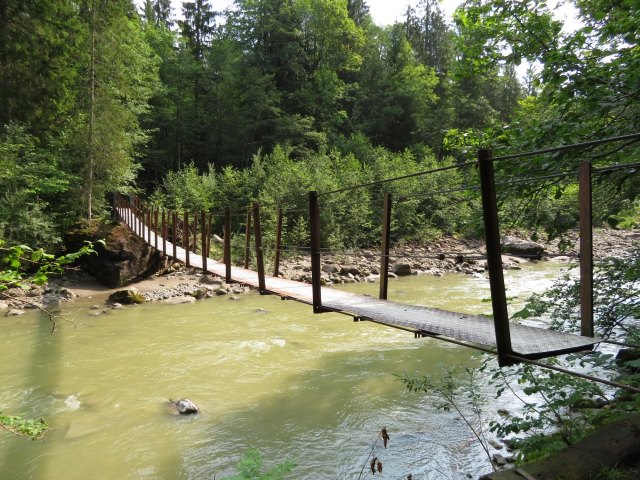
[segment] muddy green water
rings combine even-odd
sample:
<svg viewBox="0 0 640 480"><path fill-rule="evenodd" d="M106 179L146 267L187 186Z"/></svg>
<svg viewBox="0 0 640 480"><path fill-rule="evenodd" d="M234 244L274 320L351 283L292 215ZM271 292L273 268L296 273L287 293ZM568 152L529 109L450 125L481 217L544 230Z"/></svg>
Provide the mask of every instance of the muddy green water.
<svg viewBox="0 0 640 480"><path fill-rule="evenodd" d="M35 311L20 317L1 318L0 381L0 408L6 412L46 418L53 427L44 440L32 442L0 431L0 480L9 479L220 479L232 475L237 461L250 446L260 450L266 467L289 458L298 464L291 479L357 479L379 429L386 425L391 436L389 449L375 449L384 465L383 478L404 478L411 472L416 479L477 477L491 468L458 415L435 410L429 397L407 392L392 375L403 372L438 373L443 364L476 365L481 358L472 350L429 339L414 339L411 334L336 314L311 315L309 306L251 293L235 301L225 298L206 299L191 305L172 306L151 304L110 311L105 316L89 317L89 307L105 298L81 299L64 308L64 314L74 321L61 321L57 332L51 336L49 322ZM426 276L398 279L390 282L390 299L474 313L490 311L487 280L452 273L441 278ZM546 287L559 271L558 264L544 263L506 274L511 297ZM174 416L165 399L187 397L201 406L202 414L191 417ZM378 284L349 285L351 291L376 294ZM486 411L493 412L498 405L489 403Z"/></svg>

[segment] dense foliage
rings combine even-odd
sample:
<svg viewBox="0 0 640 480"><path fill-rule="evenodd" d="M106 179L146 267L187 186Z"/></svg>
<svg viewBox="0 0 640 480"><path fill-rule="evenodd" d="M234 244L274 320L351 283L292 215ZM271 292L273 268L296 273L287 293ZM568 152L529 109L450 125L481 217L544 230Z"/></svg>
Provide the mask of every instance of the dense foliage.
<svg viewBox="0 0 640 480"><path fill-rule="evenodd" d="M211 1L185 2L177 13L166 0L81 0L9 1L0 4L0 237L12 243L55 244L69 223L105 213L111 191L136 191L170 207L217 210L227 205L244 207L254 200L285 202L285 208L299 209L309 188L325 190L401 175L474 158L477 147L516 151L638 131L638 9L633 2L575 1L580 26L572 30L564 28L544 2L466 0L449 22L436 0L414 1L400 22L383 27L374 24L364 0L236 0L231 10L219 12ZM322 218L330 233L325 243L362 245L375 241L380 215L376 202L385 189L406 198L398 206L394 227L395 238L411 239L446 233L478 234L476 174L468 169L456 173L379 186L335 197L333 209ZM506 186L501 190L502 214L508 225L556 235L576 223L575 177ZM578 161L589 160L596 166L639 160L633 141L497 164L499 179L506 180L575 171ZM638 170L596 176L596 222L632 226L638 217ZM455 191L464 185L471 191L419 197L418 193ZM288 226L300 233L300 215L287 217ZM532 65L525 80L517 78L523 61ZM358 224L345 223L346 212L357 212Z"/></svg>

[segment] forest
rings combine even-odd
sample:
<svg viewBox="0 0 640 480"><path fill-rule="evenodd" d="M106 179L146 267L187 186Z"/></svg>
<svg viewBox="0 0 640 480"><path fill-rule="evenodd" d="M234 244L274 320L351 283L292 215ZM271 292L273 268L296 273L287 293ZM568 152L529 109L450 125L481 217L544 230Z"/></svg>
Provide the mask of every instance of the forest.
<svg viewBox="0 0 640 480"><path fill-rule="evenodd" d="M0 3L0 237L11 244L56 245L71 225L107 216L112 192L139 195L158 205L179 210L219 210L227 206L242 208L255 201L305 208L307 190L325 191L473 160L480 146L505 154L628 134L639 131L640 51L638 44L640 10L636 1L574 0L579 28L566 29L545 1L465 0L449 21L436 0L420 0L398 23L383 27L374 25L365 0L236 0L232 9L219 12L215 1L183 2L181 12L172 11L170 0L147 0L141 6L129 0L10 0ZM508 186L508 179L538 178L575 170L580 161L589 160L595 166L638 162L637 138L624 142L500 164L496 175L507 183L499 202L506 225L554 238L575 225L577 214L576 183L556 178ZM481 215L474 171L459 171L399 182L386 186L400 198L391 232L395 240L424 240L444 234L481 235ZM383 192L382 185L334 196L332 210L322 219L331 235L323 241L330 246L367 246L379 239L379 213L373 205ZM632 169L599 176L594 187L595 224L632 227L639 219L638 172ZM305 242L305 218L291 215L285 219L296 242Z"/></svg>

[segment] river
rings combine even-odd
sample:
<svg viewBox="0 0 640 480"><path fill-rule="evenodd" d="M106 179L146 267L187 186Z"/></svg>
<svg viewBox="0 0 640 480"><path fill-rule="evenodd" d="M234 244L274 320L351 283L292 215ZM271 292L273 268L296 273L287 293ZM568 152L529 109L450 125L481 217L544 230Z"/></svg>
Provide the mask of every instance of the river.
<svg viewBox="0 0 640 480"><path fill-rule="evenodd" d="M492 468L462 420L454 413L436 410L428 395L407 392L393 375L405 372L437 375L444 365L475 366L482 360L479 352L430 339L415 339L409 333L335 314L313 315L309 306L251 293L234 300L222 296L188 305L147 304L110 311L104 316L90 317L90 306L104 301L104 297L80 299L64 307L57 331L51 336L48 319L33 310L22 316L1 318L2 336L0 354L0 408L6 413L45 418L52 427L44 441L31 441L0 431L0 478L9 480L140 479L221 479L233 475L235 465L249 447L259 449L266 468L288 459L298 463L290 479L358 479L381 427L386 426L391 438L388 449L378 444L374 450L385 468L380 478L401 479L412 473L414 479L463 478L489 472ZM389 299L472 313L490 312L488 281L461 274L448 274L440 278L427 275L390 280ZM509 297L520 297L548 286L561 268L555 262L526 265L523 270L505 272ZM166 399L188 397L199 405L203 413L188 417L173 415ZM378 285L362 283L343 287L355 292L376 294ZM491 417L500 406L487 388L486 414Z"/></svg>

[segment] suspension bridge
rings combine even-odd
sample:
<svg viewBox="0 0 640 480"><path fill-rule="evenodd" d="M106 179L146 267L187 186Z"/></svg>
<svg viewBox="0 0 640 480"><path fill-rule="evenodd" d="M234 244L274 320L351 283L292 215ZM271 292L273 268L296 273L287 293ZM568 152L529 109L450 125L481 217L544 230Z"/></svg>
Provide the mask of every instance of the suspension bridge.
<svg viewBox="0 0 640 480"><path fill-rule="evenodd" d="M115 195L114 202L119 217L138 235L162 254L193 268L225 278L227 282L236 282L257 288L261 294L272 294L313 306L314 313L335 312L351 316L355 320L365 320L411 332L417 337L431 337L497 354L500 365L526 362L567 353L590 350L602 340L593 337L593 261L592 238L592 177L598 173L607 173L617 169L636 168L640 165L630 164L594 169L589 162L581 162L578 171L556 173L539 177L545 179L577 178L579 185L580 245L581 335L572 334L517 324L509 321L502 265L496 187L494 163L500 161L586 148L609 143L625 141L632 143L640 139L640 133L597 141L493 158L490 150L479 150L477 160L371 183L342 188L331 192L309 192L308 219L310 240L311 284L278 277L282 227L282 209L278 210L275 235L274 275L265 274L260 204L255 202L247 211L244 267L234 265L231 256L231 210L228 206L221 214L224 218L223 261L211 258L212 212L179 212L157 208L136 197ZM430 307L404 304L387 299L390 225L392 214L392 202L390 193L384 193L380 263L380 298L356 294L324 286L321 274L322 259L319 197L454 169L467 168L475 165L479 171L479 189L481 194L493 318L448 311ZM255 271L248 268L248 255L252 226L255 245ZM502 184L515 183L510 179Z"/></svg>

